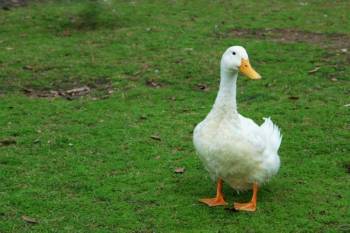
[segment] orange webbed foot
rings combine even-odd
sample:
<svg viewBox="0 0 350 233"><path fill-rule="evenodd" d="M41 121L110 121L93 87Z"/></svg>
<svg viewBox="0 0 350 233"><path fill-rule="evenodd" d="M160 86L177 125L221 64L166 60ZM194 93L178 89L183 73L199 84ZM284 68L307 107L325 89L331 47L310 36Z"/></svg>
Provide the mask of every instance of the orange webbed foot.
<svg viewBox="0 0 350 233"><path fill-rule="evenodd" d="M206 204L211 207L224 205L228 205L227 204L223 198L206 198L202 199L199 199L199 201L205 204Z"/></svg>
<svg viewBox="0 0 350 233"><path fill-rule="evenodd" d="M199 201L205 204L206 204L211 207L215 206L226 205L227 205L227 202L225 202L224 197L222 191L223 182L222 179L219 178L217 184L217 190L216 197L214 198L208 198L200 199Z"/></svg>
<svg viewBox="0 0 350 233"><path fill-rule="evenodd" d="M253 193L251 201L246 203L234 203L234 209L240 211L244 211L255 212L256 210L257 197L258 187L257 183L254 183L253 186Z"/></svg>
<svg viewBox="0 0 350 233"><path fill-rule="evenodd" d="M234 209L240 211L244 211L255 212L256 210L256 204L252 202L244 203L236 203L235 201L234 205Z"/></svg>

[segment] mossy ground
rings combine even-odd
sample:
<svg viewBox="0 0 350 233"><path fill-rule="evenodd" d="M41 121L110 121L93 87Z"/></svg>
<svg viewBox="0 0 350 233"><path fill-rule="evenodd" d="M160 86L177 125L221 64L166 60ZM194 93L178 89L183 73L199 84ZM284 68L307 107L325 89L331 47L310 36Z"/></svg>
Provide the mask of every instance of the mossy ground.
<svg viewBox="0 0 350 233"><path fill-rule="evenodd" d="M338 47L331 43L332 35L350 36L350 4L345 1L189 1L108 1L101 3L82 1L66 1L38 2L0 12L0 139L16 140L16 144L0 146L0 232L345 232L350 230L349 149L349 77L349 48ZM214 194L215 188L196 155L192 143L192 129L206 116L212 105L218 89L220 56L227 46L241 44L248 50L252 64L263 77L261 81L253 82L241 77L238 82L238 103L240 112L261 124L263 116L269 116L282 128L283 138L280 154L282 165L279 174L259 192L257 213L240 213L227 211L223 208L209 208L198 203L196 199ZM267 29L292 29L301 32L320 33L330 37L329 41L299 41L277 40L262 36L239 37L231 30L250 29L258 31ZM85 85L91 88L90 94L71 100L61 97L38 98L37 92L64 91ZM225 186L225 193L230 203L234 200L248 200L250 193L237 194ZM36 219L39 224L31 224L21 220L23 215ZM185 167L185 172L180 174L173 173L176 167Z"/></svg>

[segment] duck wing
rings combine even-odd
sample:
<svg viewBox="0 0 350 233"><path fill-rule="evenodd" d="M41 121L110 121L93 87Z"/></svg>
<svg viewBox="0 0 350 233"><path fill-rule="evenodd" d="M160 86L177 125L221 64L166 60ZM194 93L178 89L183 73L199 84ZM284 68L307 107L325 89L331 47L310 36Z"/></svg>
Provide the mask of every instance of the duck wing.
<svg viewBox="0 0 350 233"><path fill-rule="evenodd" d="M241 135L242 137L240 141L241 141L243 147L247 148L250 152L256 154L254 155L259 155L263 153L266 148L266 141L261 129L254 121L239 114L239 118L241 131Z"/></svg>

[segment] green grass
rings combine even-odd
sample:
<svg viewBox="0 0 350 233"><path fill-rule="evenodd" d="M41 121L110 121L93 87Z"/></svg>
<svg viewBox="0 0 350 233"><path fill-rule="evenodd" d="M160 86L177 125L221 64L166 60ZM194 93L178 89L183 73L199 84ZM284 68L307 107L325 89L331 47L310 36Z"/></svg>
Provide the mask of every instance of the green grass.
<svg viewBox="0 0 350 233"><path fill-rule="evenodd" d="M349 12L350 8L348 1L263 1L182 1L109 1L92 10L87 7L96 4L79 1L63 1L43 2L0 12L0 139L13 138L18 143L0 147L0 232L345 232L350 229L349 150L349 109L350 79L349 54L317 43L297 42L277 42L269 39L234 37L229 32L233 29L287 29L323 33L327 35L340 34L350 36ZM192 143L192 129L206 116L212 105L218 89L220 55L227 47L236 44L243 45L248 50L252 64L263 77L261 81L250 81L241 77L238 82L238 103L240 112L261 124L263 116L270 116L282 128L283 138L280 154L282 165L279 174L260 191L258 198L258 209L256 213L239 213L226 211L222 208L209 208L198 203L196 199L214 194L215 188L196 155ZM52 90L64 90L87 85L93 89L89 95L69 101L64 98L39 98L24 95L23 89L31 89L37 92ZM228 200L248 200L250 193L236 194L228 187L224 188ZM28 224L21 219L22 214L38 220L39 224ZM186 167L183 174L174 174L175 167ZM152 81L162 86L156 89L146 84ZM209 91L199 90L198 84L208 85ZM308 74L314 67L321 67L316 73ZM152 140L151 135L158 135L162 140Z"/></svg>

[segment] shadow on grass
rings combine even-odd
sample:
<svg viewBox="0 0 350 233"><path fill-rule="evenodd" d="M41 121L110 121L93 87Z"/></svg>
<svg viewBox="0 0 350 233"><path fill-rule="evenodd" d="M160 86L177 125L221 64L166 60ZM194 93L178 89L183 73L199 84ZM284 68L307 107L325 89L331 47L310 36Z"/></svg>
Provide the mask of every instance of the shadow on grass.
<svg viewBox="0 0 350 233"><path fill-rule="evenodd" d="M125 26L125 22L124 22L118 17L116 13L116 9L111 8L108 4L103 1L99 0L89 0L84 3L81 9L76 12L74 12L68 16L67 20L63 22L59 25L63 30L71 30L88 31L101 29L105 28L108 29L119 28Z"/></svg>

